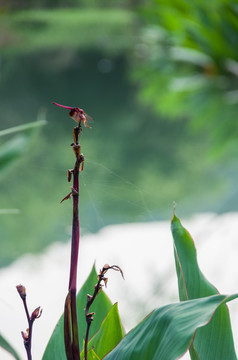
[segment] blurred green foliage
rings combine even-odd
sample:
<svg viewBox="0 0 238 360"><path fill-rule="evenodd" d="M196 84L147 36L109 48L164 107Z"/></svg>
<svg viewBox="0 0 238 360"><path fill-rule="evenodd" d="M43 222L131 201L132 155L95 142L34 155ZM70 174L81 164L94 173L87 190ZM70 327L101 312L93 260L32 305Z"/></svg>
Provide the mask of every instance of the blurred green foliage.
<svg viewBox="0 0 238 360"><path fill-rule="evenodd" d="M12 10L34 8L32 9L47 8L66 8L70 7L75 8L109 8L107 7L119 9L120 7L126 8L134 8L140 4L145 3L146 0L101 0L100 2L96 0L41 0L40 2L37 0L20 0L16 1L12 0L2 0L0 6L1 11L7 11Z"/></svg>
<svg viewBox="0 0 238 360"><path fill-rule="evenodd" d="M0 142L0 179L4 176L5 172L7 172L13 165L16 162L24 155L28 149L30 145L31 141L33 141L36 130L38 127L46 124L46 120L39 120L33 123L25 124L13 128L7 129L0 131L0 137L14 134L13 138L11 138L6 141ZM19 132L21 134L15 134Z"/></svg>
<svg viewBox="0 0 238 360"><path fill-rule="evenodd" d="M66 110L54 107L50 102L54 101L71 106L80 106L96 120L92 129L84 129L80 140L86 160L84 170L80 177L80 218L83 231L96 231L107 224L168 218L174 200L180 203L185 214L201 210L218 211L236 209L234 199L238 197L236 186L237 167L226 158L231 159L231 151L217 162L210 154L216 140L207 129L218 132L219 126L212 117L215 98L221 107L221 91L215 85L215 79L218 75L201 76L199 87L205 89L204 81L211 78L213 85L209 85L207 92L195 90L178 92L167 91L171 82L182 81L184 74L189 76L196 70L199 78L202 67L195 62L205 63L208 55L180 44L166 22L163 13L170 3L161 3L161 13L156 2L141 2L144 6L142 14L137 13L138 4L131 1L129 5L122 2L112 6L92 7L84 2L74 8L63 9L49 4L44 8L20 10L12 5L0 14L1 37L0 80L1 130L31 122L38 117L39 109L46 111L48 124L32 137L29 147L22 146L10 133L5 139L17 147L14 157L24 153L20 160L13 163L1 178L0 209L19 209L19 215L0 215L1 241L0 265L6 264L25 251L38 251L54 241L66 241L70 236L72 204L69 200L59 205L60 200L70 191L66 176L67 169L73 166L74 159L71 147L73 123ZM189 129L190 120L200 112L201 117L196 122L196 128L203 120L203 105L211 107L209 119L199 133ZM187 62L166 55L173 53L175 45L181 50L175 56L189 54ZM170 11L179 11L173 5L166 17L170 18ZM167 116L176 116L176 121L168 121ZM158 26L160 13L165 22ZM234 109L235 103L221 109ZM137 101L138 90L142 96ZM182 21L182 9L178 24ZM175 33L184 36L182 30ZM192 51L195 59L192 63ZM204 101L197 101L204 96Z"/></svg>
<svg viewBox="0 0 238 360"><path fill-rule="evenodd" d="M112 9L84 9L76 8L60 9L49 9L29 10L19 11L11 13L6 12L0 16L1 22L0 26L2 34L1 44L2 52L27 53L31 53L35 51L57 50L61 47L63 51L69 51L75 49L87 50L92 48L97 51L103 51L111 53L125 50L132 45L133 37L132 39L133 21L134 17L131 11L123 9L117 9L116 11Z"/></svg>
<svg viewBox="0 0 238 360"><path fill-rule="evenodd" d="M185 117L189 119L190 125L193 130L202 130L203 133L208 132L212 139L218 142L219 146L227 144L231 147L231 138L236 141L238 130L236 119L238 108L238 8L237 2L224 0L203 1L199 0L192 1L176 0L163 1L159 0L150 3L145 9L143 15L147 24L141 31L141 41L137 46L138 68L135 74L135 79L139 82L141 87L140 98L143 102L151 106L155 111L164 116L178 120Z"/></svg>

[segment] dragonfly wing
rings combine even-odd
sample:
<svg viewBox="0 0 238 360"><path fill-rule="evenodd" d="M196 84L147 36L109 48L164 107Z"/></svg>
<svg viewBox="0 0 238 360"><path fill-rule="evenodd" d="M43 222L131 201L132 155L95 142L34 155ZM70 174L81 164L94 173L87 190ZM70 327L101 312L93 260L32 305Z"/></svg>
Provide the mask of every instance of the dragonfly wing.
<svg viewBox="0 0 238 360"><path fill-rule="evenodd" d="M90 116L89 115L85 113L85 114L87 121L87 122L92 123L94 123L95 120Z"/></svg>

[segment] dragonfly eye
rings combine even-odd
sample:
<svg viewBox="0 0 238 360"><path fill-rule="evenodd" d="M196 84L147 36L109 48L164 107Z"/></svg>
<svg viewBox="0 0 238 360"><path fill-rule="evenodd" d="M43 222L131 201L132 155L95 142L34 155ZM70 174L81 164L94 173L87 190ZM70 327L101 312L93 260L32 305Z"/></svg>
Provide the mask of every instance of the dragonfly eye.
<svg viewBox="0 0 238 360"><path fill-rule="evenodd" d="M73 110L70 110L69 114L71 117L74 116L75 112L76 112L75 109L71 109Z"/></svg>

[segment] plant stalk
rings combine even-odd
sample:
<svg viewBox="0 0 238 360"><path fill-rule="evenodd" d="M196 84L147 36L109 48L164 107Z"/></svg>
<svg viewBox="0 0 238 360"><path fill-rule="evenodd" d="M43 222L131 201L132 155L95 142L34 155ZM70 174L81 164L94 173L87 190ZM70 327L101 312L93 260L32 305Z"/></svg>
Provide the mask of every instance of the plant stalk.
<svg viewBox="0 0 238 360"><path fill-rule="evenodd" d="M88 294L87 297L87 302L85 310L86 323L87 325L85 338L84 347L84 360L88 360L88 349L89 333L91 324L93 320L93 316L96 314L93 312L89 312L89 310L94 301L96 297L102 289L102 281L106 287L108 279L105 276L108 270L112 270L119 271L121 274L124 279L124 277L123 273L120 267L116 265L109 266L108 264L105 264L103 268L100 271L98 275L98 281L94 288L94 292L92 296Z"/></svg>
<svg viewBox="0 0 238 360"><path fill-rule="evenodd" d="M24 308L26 314L28 325L28 327L25 333L22 331L21 333L23 338L25 349L27 354L27 358L28 360L32 360L31 348L32 342L32 335L33 325L34 321L40 317L42 313L42 309L39 307L34 310L30 316L26 300L26 290L24 286L22 285L17 285L16 287L19 294L23 302Z"/></svg>
<svg viewBox="0 0 238 360"><path fill-rule="evenodd" d="M77 278L77 268L78 262L79 242L80 235L79 218L79 213L78 209L79 205L79 174L84 158L80 153L80 146L78 142L80 131L81 133L81 127L79 123L79 126L75 127L73 133L74 137L73 150L76 156L76 160L74 168L72 172L73 176L73 184L72 191L69 195L73 197L73 212L72 231L71 254L70 274L69 279L68 295L66 299L65 314L65 346L67 358L69 360L80 360L79 335L78 331L77 310L76 292ZM70 181L72 175L67 179ZM66 196L65 200L66 199L70 196ZM70 310L70 316L68 315ZM70 317L71 319L71 324L70 321ZM70 173L70 169L68 173Z"/></svg>

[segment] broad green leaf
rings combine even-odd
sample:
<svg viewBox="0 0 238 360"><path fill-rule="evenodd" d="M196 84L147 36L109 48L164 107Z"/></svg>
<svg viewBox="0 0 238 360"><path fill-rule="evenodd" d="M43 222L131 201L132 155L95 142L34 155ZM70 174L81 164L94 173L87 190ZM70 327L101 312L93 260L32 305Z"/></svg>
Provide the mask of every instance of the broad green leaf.
<svg viewBox="0 0 238 360"><path fill-rule="evenodd" d="M185 353L192 343L194 334L198 328L202 327L209 322L217 308L222 304L238 297L238 293L232 296L218 295L171 304L160 308L153 312L125 336L113 351L106 356L104 360L176 360ZM221 358L211 356L209 360L215 359L218 360ZM228 355L227 359L231 360Z"/></svg>
<svg viewBox="0 0 238 360"><path fill-rule="evenodd" d="M179 296L181 301L203 297L211 295L218 294L217 290L204 276L200 270L198 265L197 258L197 254L195 246L193 241L190 235L186 229L182 226L180 220L174 215L172 220L171 227L172 232L174 241L174 251L177 275L178 279L179 291Z"/></svg>
<svg viewBox="0 0 238 360"><path fill-rule="evenodd" d="M97 282L97 274L94 266L88 278L79 292L77 296L78 322L79 328L79 332L80 348L82 351L83 340L84 335L85 337L86 326L85 313L85 309L87 298L87 294L92 294L94 290L94 287ZM65 350L64 345L64 326L63 315L62 315L50 339L43 356L42 360L66 360ZM90 332L92 337L98 330L103 320L106 316L112 305L106 294L102 291L101 291L90 308L90 311L95 312L94 320L91 325Z"/></svg>
<svg viewBox="0 0 238 360"><path fill-rule="evenodd" d="M90 360L101 360L98 356L93 349L90 349L88 352L88 354L87 359ZM85 358L81 359L84 360L84 359Z"/></svg>
<svg viewBox="0 0 238 360"><path fill-rule="evenodd" d="M16 360L20 360L20 358L16 351L15 350L1 334L0 335L0 347L1 347L11 354Z"/></svg>
<svg viewBox="0 0 238 360"><path fill-rule="evenodd" d="M95 353L100 357L98 358L102 358L107 354L116 347L116 345L120 342L123 337L123 331L121 321L119 316L117 303L113 305L113 306L106 317L102 323L100 328L98 332L91 338L88 345L88 349L94 348ZM82 352L82 356L84 356L84 352Z"/></svg>
<svg viewBox="0 0 238 360"><path fill-rule="evenodd" d="M172 221L171 227L174 240L174 249L176 268L177 273L180 299L181 301L205 297L210 295L219 294L217 290L204 276L200 270L198 265L196 249L193 241L189 233L181 224L180 220L174 215ZM198 330L195 337L190 353L192 359L200 359L209 360L214 359L225 360L229 359L230 360L237 359L235 351L232 331L230 321L229 312L227 307L224 303L218 310L209 325Z"/></svg>

